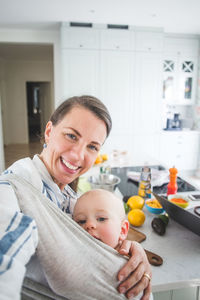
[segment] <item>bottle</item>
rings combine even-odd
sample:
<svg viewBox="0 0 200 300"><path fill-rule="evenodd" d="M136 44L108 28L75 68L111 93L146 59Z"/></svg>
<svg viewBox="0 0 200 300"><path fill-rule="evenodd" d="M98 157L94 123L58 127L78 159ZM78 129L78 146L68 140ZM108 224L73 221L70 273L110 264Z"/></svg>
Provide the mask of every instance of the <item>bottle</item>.
<svg viewBox="0 0 200 300"><path fill-rule="evenodd" d="M138 191L138 195L144 198L151 198L151 170L150 168L145 166L142 169L140 180Z"/></svg>
<svg viewBox="0 0 200 300"><path fill-rule="evenodd" d="M169 169L170 175L169 173L169 178L170 180L167 186L167 195L176 194L177 190L178 190L177 181L177 174L178 172L176 168L174 167L173 167Z"/></svg>

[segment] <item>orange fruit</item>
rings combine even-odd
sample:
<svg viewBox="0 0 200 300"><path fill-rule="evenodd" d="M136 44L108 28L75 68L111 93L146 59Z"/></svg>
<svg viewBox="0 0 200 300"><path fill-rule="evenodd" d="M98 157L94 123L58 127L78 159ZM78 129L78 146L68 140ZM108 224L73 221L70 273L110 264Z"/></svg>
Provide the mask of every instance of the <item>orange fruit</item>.
<svg viewBox="0 0 200 300"><path fill-rule="evenodd" d="M127 205L132 209L142 209L144 205L144 199L141 197L137 195L133 195L135 196L130 197L127 202Z"/></svg>
<svg viewBox="0 0 200 300"><path fill-rule="evenodd" d="M132 209L128 214L128 220L130 224L136 227L142 226L145 221L145 215L143 211L139 209Z"/></svg>
<svg viewBox="0 0 200 300"><path fill-rule="evenodd" d="M99 153L95 161L95 164L99 164L103 162L103 161L102 157Z"/></svg>
<svg viewBox="0 0 200 300"><path fill-rule="evenodd" d="M104 161L108 160L108 155L106 154L102 154L101 156L103 160Z"/></svg>

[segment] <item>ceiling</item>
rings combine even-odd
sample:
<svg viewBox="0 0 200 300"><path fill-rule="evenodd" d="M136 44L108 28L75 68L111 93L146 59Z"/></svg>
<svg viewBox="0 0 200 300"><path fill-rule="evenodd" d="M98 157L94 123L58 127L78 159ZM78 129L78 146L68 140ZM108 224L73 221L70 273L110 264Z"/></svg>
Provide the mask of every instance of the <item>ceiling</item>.
<svg viewBox="0 0 200 300"><path fill-rule="evenodd" d="M159 27L163 28L165 32L170 33L200 34L200 0L125 0L33 0L0 0L0 29L5 27L24 28L32 28L51 29L58 28L59 22L88 22L104 24L122 24L137 26Z"/></svg>

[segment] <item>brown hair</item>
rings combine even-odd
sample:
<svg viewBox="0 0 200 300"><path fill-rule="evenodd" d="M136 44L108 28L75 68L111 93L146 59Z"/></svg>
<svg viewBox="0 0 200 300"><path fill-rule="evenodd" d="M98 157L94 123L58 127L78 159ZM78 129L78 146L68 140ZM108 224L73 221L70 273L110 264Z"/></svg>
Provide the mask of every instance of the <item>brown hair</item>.
<svg viewBox="0 0 200 300"><path fill-rule="evenodd" d="M75 96L68 99L59 105L50 118L50 122L51 121L53 125L57 125L65 116L65 115L69 113L73 107L80 106L87 109L93 113L100 119L105 123L107 131L107 138L112 128L112 122L111 117L108 110L104 104L98 99L92 96L84 95L82 96Z"/></svg>

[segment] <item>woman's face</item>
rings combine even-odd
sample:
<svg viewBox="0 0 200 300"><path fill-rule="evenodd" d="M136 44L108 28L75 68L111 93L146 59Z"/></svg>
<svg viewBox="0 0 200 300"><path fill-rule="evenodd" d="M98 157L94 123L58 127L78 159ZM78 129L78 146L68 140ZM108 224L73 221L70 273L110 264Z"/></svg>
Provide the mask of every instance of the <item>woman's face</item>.
<svg viewBox="0 0 200 300"><path fill-rule="evenodd" d="M54 180L62 190L65 185L71 182L89 169L94 163L98 153L106 138L107 131L106 130L106 126L104 122L96 117L91 111L81 107L74 107L57 125L53 126L51 121L48 121L45 132L45 140L47 147L42 152L40 156Z"/></svg>

